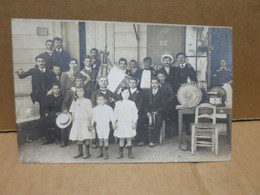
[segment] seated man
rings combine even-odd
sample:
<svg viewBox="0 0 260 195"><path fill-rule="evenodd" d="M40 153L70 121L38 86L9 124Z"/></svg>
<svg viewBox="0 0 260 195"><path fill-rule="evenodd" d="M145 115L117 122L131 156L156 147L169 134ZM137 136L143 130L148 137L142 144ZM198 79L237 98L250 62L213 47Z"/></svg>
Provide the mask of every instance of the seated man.
<svg viewBox="0 0 260 195"><path fill-rule="evenodd" d="M58 83L53 83L52 86L52 94L46 97L46 100L44 108L45 110L45 120L43 121L42 128L43 134L46 139L44 143L43 141L43 145L48 144L53 142L49 130L50 127L54 127L55 129L55 133L56 137L53 137L59 139L60 137L60 129L57 127L56 122L57 115L61 113L61 109L63 100L63 96L60 93L60 87ZM65 140L61 139L62 144L63 146L64 141ZM61 137L63 137L62 134Z"/></svg>
<svg viewBox="0 0 260 195"><path fill-rule="evenodd" d="M144 104L144 111L149 120L150 117L150 122L151 120L153 124L152 126L153 128L151 133L149 137L149 145L150 147L154 147L155 145L159 140L160 128L161 130L162 125L164 110L164 99L162 95L162 93L159 87L159 79L155 77L151 79L151 88L147 94L145 95Z"/></svg>

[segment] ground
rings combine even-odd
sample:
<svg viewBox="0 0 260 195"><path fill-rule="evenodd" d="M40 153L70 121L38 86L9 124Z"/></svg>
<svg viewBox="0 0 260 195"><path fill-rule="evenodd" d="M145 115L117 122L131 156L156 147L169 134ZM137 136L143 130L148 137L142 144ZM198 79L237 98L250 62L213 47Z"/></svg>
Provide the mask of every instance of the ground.
<svg viewBox="0 0 260 195"><path fill-rule="evenodd" d="M219 153L217 156L212 152L210 148L198 148L198 150L193 156L189 150L180 150L178 147L178 137L174 137L170 139L166 139L161 145L157 145L151 148L147 145L142 147L134 146L133 149L134 159L129 159L127 156L127 149L124 149L124 159L117 159L116 157L118 156L119 150L118 144L110 144L109 149L109 159L105 160L102 158L96 158L99 153L99 149L90 149L91 157L88 159L81 159L83 158L76 159L72 158L77 151L77 145L72 143L67 146L62 148L57 144L55 143L47 145L41 145L41 140L37 140L30 143L26 143L19 146L19 162L22 163L133 163L156 162L188 162L211 161L227 161L231 160L230 147L226 142L226 136L219 136ZM190 138L190 136L184 136L183 143L186 143Z"/></svg>

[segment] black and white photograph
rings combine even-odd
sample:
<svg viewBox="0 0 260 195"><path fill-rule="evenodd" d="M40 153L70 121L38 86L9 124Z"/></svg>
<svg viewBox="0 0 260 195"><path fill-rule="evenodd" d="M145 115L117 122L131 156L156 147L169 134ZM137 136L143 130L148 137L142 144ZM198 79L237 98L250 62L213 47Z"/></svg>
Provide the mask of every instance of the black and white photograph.
<svg viewBox="0 0 260 195"><path fill-rule="evenodd" d="M233 74L232 39L232 27L169 24L67 20L21 19L12 19L13 74L14 78L16 117L18 139L19 163L137 163L231 161L232 82Z"/></svg>

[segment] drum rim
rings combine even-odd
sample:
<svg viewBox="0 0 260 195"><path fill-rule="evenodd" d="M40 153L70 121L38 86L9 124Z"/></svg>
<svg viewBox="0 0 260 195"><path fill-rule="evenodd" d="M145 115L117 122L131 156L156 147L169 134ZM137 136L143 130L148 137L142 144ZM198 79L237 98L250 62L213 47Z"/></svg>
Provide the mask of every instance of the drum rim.
<svg viewBox="0 0 260 195"><path fill-rule="evenodd" d="M178 90L177 93L177 98L179 102L182 106L189 107L193 107L197 106L200 102L202 98L202 92L200 88L195 84L189 83L184 83L186 84L182 84ZM199 97L196 103L197 104L189 105L185 105L182 101L181 99L180 101L179 93L180 95L180 90L184 87L188 85L190 86L194 86L198 89L199 93Z"/></svg>

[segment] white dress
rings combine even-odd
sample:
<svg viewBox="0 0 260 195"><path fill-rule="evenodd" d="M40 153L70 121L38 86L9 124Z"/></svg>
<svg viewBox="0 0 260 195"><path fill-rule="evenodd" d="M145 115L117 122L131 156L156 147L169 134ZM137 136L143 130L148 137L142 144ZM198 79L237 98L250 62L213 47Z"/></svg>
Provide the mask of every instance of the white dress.
<svg viewBox="0 0 260 195"><path fill-rule="evenodd" d="M124 100L116 102L114 112L114 117L116 122L117 120L117 127L114 131L114 136L120 138L131 138L135 136L136 134L136 129L134 129L132 128L132 124L137 122L138 116L138 111L136 106L134 102L130 100Z"/></svg>
<svg viewBox="0 0 260 195"><path fill-rule="evenodd" d="M113 119L113 109L109 106L105 104L103 105L98 105L93 109L92 126L95 121L96 123L96 129L98 136L99 139L108 139L110 130L109 122L111 121L111 122L115 121Z"/></svg>
<svg viewBox="0 0 260 195"><path fill-rule="evenodd" d="M70 112L74 113L75 119L73 122L72 127L70 133L69 139L71 140L78 141L82 141L88 139L94 139L95 137L95 131L93 128L90 132L88 129L88 124L91 122L92 114L93 111L91 101L88 99L84 98L82 99L78 99L73 101L71 106L70 108Z"/></svg>

